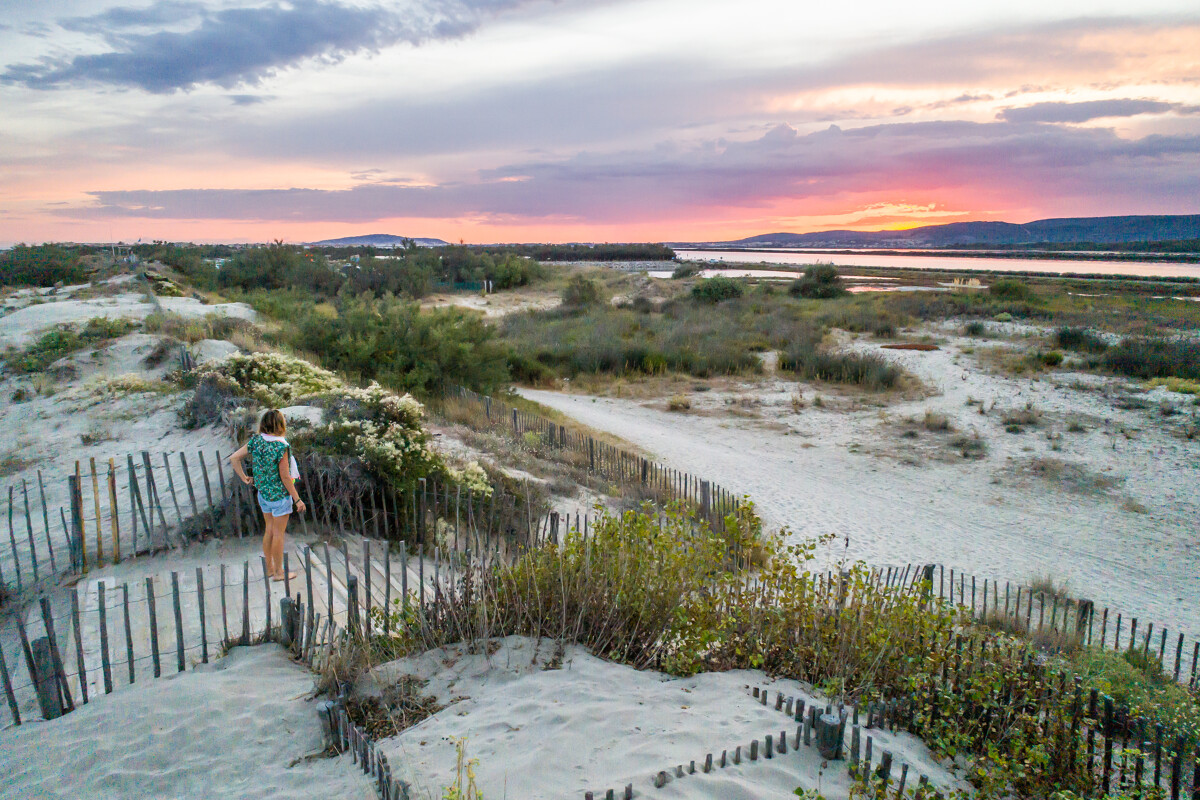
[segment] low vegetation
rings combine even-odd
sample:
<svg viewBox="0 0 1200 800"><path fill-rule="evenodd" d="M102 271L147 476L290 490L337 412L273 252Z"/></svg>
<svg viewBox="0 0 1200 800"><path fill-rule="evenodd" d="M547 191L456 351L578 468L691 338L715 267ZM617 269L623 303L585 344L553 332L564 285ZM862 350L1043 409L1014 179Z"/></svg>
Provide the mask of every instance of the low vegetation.
<svg viewBox="0 0 1200 800"><path fill-rule="evenodd" d="M83 256L91 251L58 244L46 244L35 246L20 244L6 251L0 251L0 281L7 285L49 287L59 284L77 284L88 280L88 273Z"/></svg>
<svg viewBox="0 0 1200 800"><path fill-rule="evenodd" d="M675 302L658 312L640 313L631 309L596 306L579 309L562 309L514 315L504 322L503 339L511 349L510 364L515 379L535 383L585 373L605 373L615 375L679 372L701 377L714 375L758 372L761 367L755 351L771 342L766 336L741 324L741 313L714 313L702 303Z"/></svg>
<svg viewBox="0 0 1200 800"><path fill-rule="evenodd" d="M103 317L91 318L84 326L60 325L43 334L33 343L22 349L10 348L3 357L5 367L15 373L24 374L41 372L58 360L75 352L91 347L98 347L135 329L138 324L128 319L111 319Z"/></svg>
<svg viewBox="0 0 1200 800"><path fill-rule="evenodd" d="M699 302L716 303L741 297L745 291L742 282L723 276L717 276L712 278L701 280L694 285L691 291L692 297Z"/></svg>
<svg viewBox="0 0 1200 800"><path fill-rule="evenodd" d="M603 300L599 284L594 280L583 275L577 275L572 277L563 292L562 299L563 306L570 308L580 308L599 304Z"/></svg>
<svg viewBox="0 0 1200 800"><path fill-rule="evenodd" d="M875 353L842 352L829 348L810 338L801 338L789 345L781 354L778 368L793 372L798 378L854 385L868 390L877 391L895 388L904 374L903 369Z"/></svg>
<svg viewBox="0 0 1200 800"><path fill-rule="evenodd" d="M1200 341L1191 338L1175 337L1128 337L1107 350L1102 357L1102 364L1114 373L1142 379L1158 379L1177 378L1189 380L1200 380Z"/></svg>
<svg viewBox="0 0 1200 800"><path fill-rule="evenodd" d="M812 299L827 299L839 297L848 294L836 268L833 264L820 263L812 265L805 268L803 276L792 283L788 290L794 296Z"/></svg>
<svg viewBox="0 0 1200 800"><path fill-rule="evenodd" d="M653 666L678 677L713 670L762 669L770 675L808 682L833 701L864 707L871 699L899 700L914 730L939 757L954 760L982 799L1062 797L1065 791L1091 796L1099 779L1085 764L1079 741L1064 735L1080 718L1070 688L1078 675L1085 692L1095 687L1130 705L1130 713L1163 723L1168 745L1180 734L1189 749L1200 731L1198 708L1185 689L1170 685L1151 656L1096 652L1065 634L1028 639L1016 617L976 625L965 611L933 599L928 584L882 586L863 565L847 565L831 580L807 571L819 542L784 546L780 538L765 535L749 504L713 527L679 504L659 514L648 509L600 518L586 540L572 531L561 544L535 547L488 568L464 564L457 582L418 613L395 608L389 621L392 634L363 642L358 669L460 641L481 652L496 638L511 635L552 638L559 648L581 643L600 657L641 668ZM753 584L745 582L745 554L754 547L760 554Z"/></svg>

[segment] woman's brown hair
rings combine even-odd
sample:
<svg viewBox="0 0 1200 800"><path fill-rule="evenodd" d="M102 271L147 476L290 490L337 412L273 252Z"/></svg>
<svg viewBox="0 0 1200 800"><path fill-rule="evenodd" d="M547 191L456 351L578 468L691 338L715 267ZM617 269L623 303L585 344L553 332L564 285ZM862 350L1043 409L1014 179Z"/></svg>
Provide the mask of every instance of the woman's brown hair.
<svg viewBox="0 0 1200 800"><path fill-rule="evenodd" d="M264 434L280 436L284 435L286 431L286 421L282 412L276 409L272 409L265 412L259 424L259 433Z"/></svg>

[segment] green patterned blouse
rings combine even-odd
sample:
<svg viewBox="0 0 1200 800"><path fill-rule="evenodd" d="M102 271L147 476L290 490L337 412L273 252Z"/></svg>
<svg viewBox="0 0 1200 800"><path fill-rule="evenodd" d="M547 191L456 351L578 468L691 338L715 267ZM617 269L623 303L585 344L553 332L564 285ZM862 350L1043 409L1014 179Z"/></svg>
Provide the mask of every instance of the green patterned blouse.
<svg viewBox="0 0 1200 800"><path fill-rule="evenodd" d="M255 434L246 445L252 458L252 466L254 485L264 500L271 502L280 501L289 495L282 482L279 465L282 458L289 453L288 443L265 440L260 434Z"/></svg>

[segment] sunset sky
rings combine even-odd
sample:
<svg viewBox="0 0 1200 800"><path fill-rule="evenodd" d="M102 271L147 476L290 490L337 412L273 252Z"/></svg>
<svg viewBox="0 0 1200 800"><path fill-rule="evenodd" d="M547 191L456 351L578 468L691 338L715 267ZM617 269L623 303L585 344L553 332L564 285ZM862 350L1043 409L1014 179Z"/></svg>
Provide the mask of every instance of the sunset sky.
<svg viewBox="0 0 1200 800"><path fill-rule="evenodd" d="M891 228L965 220L1152 213L1200 213L1200 8L1194 0L946 2L800 2L796 0L419 0L383 3L354 0L230 3L213 0L0 0L0 243L64 240L300 241L375 232L479 242L724 240L765 232Z"/></svg>

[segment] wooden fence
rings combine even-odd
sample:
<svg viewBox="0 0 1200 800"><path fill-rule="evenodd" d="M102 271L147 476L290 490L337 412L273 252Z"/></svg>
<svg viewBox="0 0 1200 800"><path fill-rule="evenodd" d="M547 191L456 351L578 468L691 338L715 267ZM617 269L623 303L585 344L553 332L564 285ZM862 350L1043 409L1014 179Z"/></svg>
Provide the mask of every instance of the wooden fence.
<svg viewBox="0 0 1200 800"><path fill-rule="evenodd" d="M297 579L272 584L264 564L221 565L147 578L143 587L84 577L59 609L46 597L16 618L21 647L15 654L0 650L0 678L14 724L33 701L44 718L52 718L138 681L176 673L218 657L227 647L271 640L281 641L318 672L357 638L389 633L392 617L376 610L413 605L422 614L436 614L438 604L455 603L462 587L461 559L428 559L422 548L349 535L337 547L325 542L297 543L285 555L285 569L299 567ZM775 737L749 743L747 759L770 758L808 745L834 724L839 757L863 783L868 796L901 798L919 787L921 796L937 797L937 790L883 752L875 764L871 732L875 728L926 735L937 722L938 709L957 709L954 726L981 725L984 732L1001 723L989 714L1033 713L1054 742L1058 768L1091 777L1095 797L1117 788L1160 789L1165 797L1200 799L1200 764L1193 744L1163 728L1141 722L1107 698L1060 681L1057 693L1045 694L1050 669L1027 654L1019 671L988 679L1005 684L997 703L962 701L977 694L990 640L955 636L943 642L930 642L930 652L941 654L940 666L919 691L871 701L864 709L818 709L781 696L774 703L796 728L792 745L786 725ZM338 752L347 752L375 779L381 798L405 798L409 792L368 737L346 714L343 694L322 710ZM876 569L873 578L905 592L922 592L969 610L959 572L955 597L938 591L941 568L929 566ZM658 786L684 776L701 776L742 759L741 744L730 759L713 756L648 777ZM813 587L831 602L839 595L836 576L815 575ZM487 547L472 551L469 563L485 567L488 559L508 556ZM464 542L480 529L463 528ZM756 698L766 705L765 691Z"/></svg>
<svg viewBox="0 0 1200 800"><path fill-rule="evenodd" d="M472 407L490 427L508 429L516 439L532 432L550 445L572 453L586 466L587 472L619 484L640 486L657 497L666 500L683 500L694 504L706 518L717 519L736 512L740 505L740 497L716 483L687 472L677 470L639 455L614 446L587 434L462 387L457 387L448 392L448 397Z"/></svg>
<svg viewBox="0 0 1200 800"><path fill-rule="evenodd" d="M8 487L8 546L0 551L0 583L11 595L66 574L86 574L94 568L185 545L210 536L242 538L264 532L252 488L235 479L221 451L152 454L144 451L138 457L110 458L106 464L76 462L76 471L66 477L66 504L55 508L47 500L47 481L39 470L36 488L24 481ZM462 529L469 524L477 536L494 548L529 543L549 533L550 509L528 507L524 497L502 492L480 495L429 478L403 496L372 478L356 460L302 454L298 490L309 500L306 513L292 515L303 534L312 526L332 532L372 532L378 538L426 542L437 532L431 519L441 519Z"/></svg>
<svg viewBox="0 0 1200 800"><path fill-rule="evenodd" d="M176 572L146 579L144 587L91 582L71 593L69 605L56 610L47 596L33 607L30 620L15 616L22 650L7 655L0 649L0 679L13 724L20 725L32 694L41 719L53 719L137 682L181 672L222 656L228 647L278 641L317 673L349 643L351 635L369 633L370 608L386 594L382 586L373 594L368 576L361 602L357 572L342 585L334 570L355 564L344 547L332 555L326 545L323 561L308 545L286 555L301 557L304 565L304 580L271 584L264 561L195 569L194 577ZM319 707L328 742L338 753L348 753L374 780L380 798L406 798L406 788L393 777L386 758L346 714L344 692ZM417 589L406 597L419 604L431 592L436 573L431 569L428 577L410 576ZM393 572L371 559L370 543L361 540L367 571ZM395 585L389 584L386 595L409 584L407 571L398 570Z"/></svg>
<svg viewBox="0 0 1200 800"><path fill-rule="evenodd" d="M1179 631L1171 632L1164 626L1156 626L1153 622L1143 625L1139 635L1139 618L1109 607L1097 608L1093 600L1071 598L1023 585L1000 581L976 576L944 565L910 565L876 568L877 575L888 584L903 584L921 576L930 581L932 590L938 598L968 610L972 618L1000 629L1034 638L1047 633L1061 635L1063 643L1106 650L1139 650L1158 659L1164 674L1196 690L1200 663L1200 641Z"/></svg>
<svg viewBox="0 0 1200 800"><path fill-rule="evenodd" d="M152 457L148 451L99 462L94 458L75 464L75 471L66 478L66 501L56 508L47 501L47 480L39 470L35 495L27 480L7 488L8 549L0 555L0 581L11 593L66 572L83 573L96 566L113 563L184 543L190 528L202 522L204 513L212 517L229 492L221 452L162 453ZM9 570L4 570L3 561L8 561Z"/></svg>

